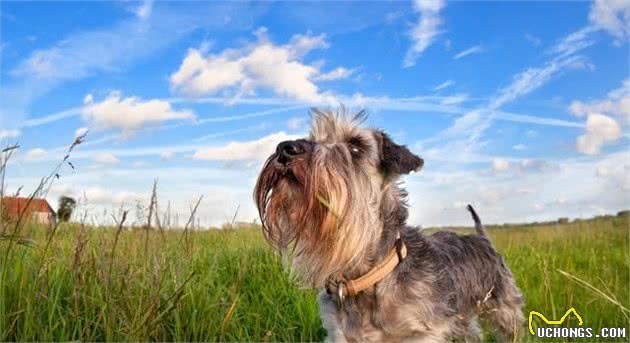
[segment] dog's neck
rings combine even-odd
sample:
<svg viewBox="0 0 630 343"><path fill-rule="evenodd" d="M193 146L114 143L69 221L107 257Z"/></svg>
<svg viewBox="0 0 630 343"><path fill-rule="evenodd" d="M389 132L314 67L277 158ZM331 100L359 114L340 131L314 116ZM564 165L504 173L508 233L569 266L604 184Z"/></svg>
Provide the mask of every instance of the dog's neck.
<svg viewBox="0 0 630 343"><path fill-rule="evenodd" d="M347 279L353 279L361 276L365 274L383 259L392 249L395 245L396 241L400 234L400 228L405 226L408 215L408 211L405 204L398 201L389 201L384 197L381 205L381 209L380 235L372 242L367 246L366 250L362 255L363 257L359 263L344 270L339 274ZM396 193L400 190L395 189ZM335 278L335 275L330 276Z"/></svg>

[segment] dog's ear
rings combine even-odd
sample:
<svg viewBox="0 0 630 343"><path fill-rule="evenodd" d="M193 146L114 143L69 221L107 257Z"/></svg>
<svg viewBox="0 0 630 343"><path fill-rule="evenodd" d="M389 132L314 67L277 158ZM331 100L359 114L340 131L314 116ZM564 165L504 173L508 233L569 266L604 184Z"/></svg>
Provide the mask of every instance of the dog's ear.
<svg viewBox="0 0 630 343"><path fill-rule="evenodd" d="M381 170L387 175L395 174L396 175L408 174L413 171L419 171L422 167L424 163L423 159L411 152L407 147L394 143L388 135L380 131L376 133L376 135L379 142L381 155Z"/></svg>

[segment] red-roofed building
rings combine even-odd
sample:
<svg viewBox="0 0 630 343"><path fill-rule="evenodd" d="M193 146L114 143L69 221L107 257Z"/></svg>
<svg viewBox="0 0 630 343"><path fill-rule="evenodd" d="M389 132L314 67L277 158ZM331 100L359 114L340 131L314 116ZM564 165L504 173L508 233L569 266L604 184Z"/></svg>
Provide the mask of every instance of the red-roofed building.
<svg viewBox="0 0 630 343"><path fill-rule="evenodd" d="M18 197L4 197L1 201L0 206L3 219L9 221L16 222L22 215L24 223L28 221L48 225L54 225L56 216L55 212L45 199L33 198L33 199Z"/></svg>

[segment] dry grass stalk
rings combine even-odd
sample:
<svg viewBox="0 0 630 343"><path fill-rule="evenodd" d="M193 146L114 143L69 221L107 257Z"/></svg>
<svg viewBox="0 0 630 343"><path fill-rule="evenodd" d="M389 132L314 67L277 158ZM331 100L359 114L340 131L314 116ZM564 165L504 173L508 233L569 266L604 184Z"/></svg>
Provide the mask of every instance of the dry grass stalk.
<svg viewBox="0 0 630 343"><path fill-rule="evenodd" d="M60 222L56 222L55 224L50 231L45 245L43 251L41 255L41 258L38 270L39 270L38 274L41 276L44 272L44 264L46 260L47 253L55 235L60 225Z"/></svg>
<svg viewBox="0 0 630 343"><path fill-rule="evenodd" d="M81 264L84 251L88 241L85 222L87 218L87 210L84 214L82 217L79 225L73 257L73 269L77 275Z"/></svg>
<svg viewBox="0 0 630 343"><path fill-rule="evenodd" d="M189 255L192 249L192 243L189 236L189 232L191 225L194 225L194 219L197 212L199 206L203 198L202 194L197 200L195 204L191 208L189 217L187 222L184 228L180 241L181 243L181 239L183 238L185 239L186 251Z"/></svg>
<svg viewBox="0 0 630 343"><path fill-rule="evenodd" d="M156 206L157 200L157 189L158 179L156 178L153 183L148 210L149 212L147 216L147 230L152 228L152 221L154 214L154 210Z"/></svg>
<svg viewBox="0 0 630 343"><path fill-rule="evenodd" d="M230 229L232 229L234 228L234 224L240 208L240 204L238 204L234 214L231 220L230 225L229 224Z"/></svg>
<svg viewBox="0 0 630 343"><path fill-rule="evenodd" d="M74 148L84 142L87 132L75 138L73 142L68 149L66 154L62 160L53 168L49 175L41 179L40 183L33 192L29 196L25 206L19 214L14 226L13 232L10 235L9 244L5 252L5 261L7 261L14 244L15 238L19 237L20 231L24 224L29 218L27 218L27 212L33 200L37 197L46 197L55 180L60 178L60 172L62 167L67 164L74 170L74 166L69 162L70 154L74 149ZM1 151L4 157L2 160L2 170L0 171L2 175L2 192L0 196L4 197L4 177L8 161L13 151L20 147L15 143L13 146L6 147ZM57 222L50 232L50 236L46 245L46 250L58 226Z"/></svg>
<svg viewBox="0 0 630 343"><path fill-rule="evenodd" d="M149 233L150 228L151 230L152 217L153 219L155 205L157 201L157 188L158 178L154 179L148 210L147 223L145 228L145 232L144 253L146 257L148 255Z"/></svg>
<svg viewBox="0 0 630 343"><path fill-rule="evenodd" d="M220 329L221 337L224 338L227 327L229 321L233 315L237 302L239 298L239 290L245 274L247 272L246 268L240 268L238 277L236 281L233 285L230 290L230 297L233 298L231 304L222 321Z"/></svg>
<svg viewBox="0 0 630 343"><path fill-rule="evenodd" d="M608 294L594 286L586 281L563 270L557 269L558 272L569 279L573 281L597 295L615 305L622 313L626 319L626 320L630 321L630 310L621 303L612 293Z"/></svg>
<svg viewBox="0 0 630 343"><path fill-rule="evenodd" d="M196 271L192 271L180 286L176 290L176 291L165 300L161 302L161 296L158 296L156 298L148 307L142 320L140 325L134 329L136 333L141 330L146 328L147 324L150 326L158 321L174 308L183 295L185 286L189 283L196 274ZM158 295L159 295L161 286L158 290Z"/></svg>
<svg viewBox="0 0 630 343"><path fill-rule="evenodd" d="M128 210L123 210L122 213L120 220L117 220L114 216L114 221L116 222L117 226L112 247L110 261L108 270L108 274L111 279L112 268L115 257L116 248L119 240L120 235L123 230L125 221L126 221L128 213Z"/></svg>
<svg viewBox="0 0 630 343"><path fill-rule="evenodd" d="M227 326L235 308L239 297L240 296L236 295L229 308L221 324L221 328L220 330L222 337L223 335L224 337Z"/></svg>

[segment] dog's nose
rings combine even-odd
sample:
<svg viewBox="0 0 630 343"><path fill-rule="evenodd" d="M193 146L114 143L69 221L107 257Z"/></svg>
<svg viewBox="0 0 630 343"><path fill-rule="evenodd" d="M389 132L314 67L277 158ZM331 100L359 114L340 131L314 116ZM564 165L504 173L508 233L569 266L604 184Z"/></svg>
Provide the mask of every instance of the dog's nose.
<svg viewBox="0 0 630 343"><path fill-rule="evenodd" d="M276 150L277 159L279 163L285 164L289 162L292 158L305 152L304 148L301 146L300 142L296 141L284 141L279 143Z"/></svg>

